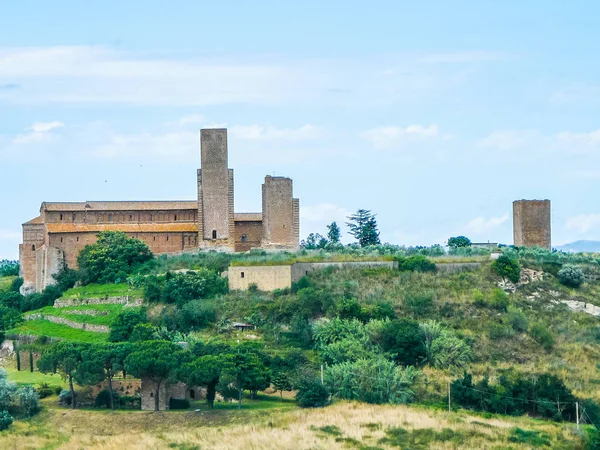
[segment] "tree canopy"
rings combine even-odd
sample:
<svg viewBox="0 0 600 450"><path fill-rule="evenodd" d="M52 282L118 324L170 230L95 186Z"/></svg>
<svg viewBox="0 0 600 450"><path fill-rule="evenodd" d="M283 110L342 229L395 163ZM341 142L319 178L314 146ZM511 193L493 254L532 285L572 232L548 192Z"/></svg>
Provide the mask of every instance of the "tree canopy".
<svg viewBox="0 0 600 450"><path fill-rule="evenodd" d="M346 223L350 230L350 234L357 240L361 247L380 244L379 233L375 215L371 213L371 211L363 209L359 209L355 214L348 216L348 222Z"/></svg>

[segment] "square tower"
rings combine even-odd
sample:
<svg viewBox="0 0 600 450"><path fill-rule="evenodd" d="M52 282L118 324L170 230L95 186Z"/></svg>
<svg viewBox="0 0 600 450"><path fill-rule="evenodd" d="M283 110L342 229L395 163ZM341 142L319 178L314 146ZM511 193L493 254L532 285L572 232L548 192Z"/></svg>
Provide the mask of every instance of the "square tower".
<svg viewBox="0 0 600 450"><path fill-rule="evenodd" d="M515 246L536 247L551 249L551 207L550 200L519 200L513 202L513 237Z"/></svg>
<svg viewBox="0 0 600 450"><path fill-rule="evenodd" d="M298 249L299 245L299 200L293 198L293 183L291 178L266 176L262 189L263 209L262 207L263 227L263 234L261 246L267 248Z"/></svg>
<svg viewBox="0 0 600 450"><path fill-rule="evenodd" d="M218 247L231 245L234 234L234 203L233 170L228 168L227 129L201 129L201 167L198 171L198 223L199 247Z"/></svg>

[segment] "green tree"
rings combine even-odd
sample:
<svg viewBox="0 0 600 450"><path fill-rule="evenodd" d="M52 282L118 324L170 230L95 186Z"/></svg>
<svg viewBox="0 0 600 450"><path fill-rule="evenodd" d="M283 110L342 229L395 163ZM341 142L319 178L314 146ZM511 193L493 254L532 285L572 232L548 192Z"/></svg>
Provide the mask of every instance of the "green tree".
<svg viewBox="0 0 600 450"><path fill-rule="evenodd" d="M89 346L85 344L79 344L63 341L52 345L42 356L38 362L38 367L41 372L46 373L59 373L63 378L69 382L69 387L71 395L71 406L74 410L76 401L74 386L74 380L81 384L94 384L100 381L103 377L102 368L96 360L83 359L83 353L87 351Z"/></svg>
<svg viewBox="0 0 600 450"><path fill-rule="evenodd" d="M328 231L327 236L328 241L332 244L339 244L341 239L341 231L339 227L335 221L328 225L327 227Z"/></svg>
<svg viewBox="0 0 600 450"><path fill-rule="evenodd" d="M18 261L8 260L0 260L0 277L19 276L20 265Z"/></svg>
<svg viewBox="0 0 600 450"><path fill-rule="evenodd" d="M348 216L349 222L346 223L350 230L350 234L357 240L361 247L380 244L379 234L376 219L375 220L376 215L372 214L370 210L360 209L355 214Z"/></svg>
<svg viewBox="0 0 600 450"><path fill-rule="evenodd" d="M319 380L310 378L301 381L298 387L298 390L295 397L297 404L301 407L324 407L329 401L329 391Z"/></svg>
<svg viewBox="0 0 600 450"><path fill-rule="evenodd" d="M222 371L225 365L229 362L226 357L214 355L204 355L187 364L181 369L180 378L185 379L188 385L193 386L203 386L207 388L206 398L208 406L213 409L216 392L216 388L219 383Z"/></svg>
<svg viewBox="0 0 600 450"><path fill-rule="evenodd" d="M146 311L142 308L130 308L122 310L114 320L112 324L108 340L112 342L123 342L129 340L134 330L135 326L146 321Z"/></svg>
<svg viewBox="0 0 600 450"><path fill-rule="evenodd" d="M110 401L110 408L114 410L115 406L114 398L115 394L112 385L113 380L116 375L123 370L125 358L131 350L130 344L122 343L115 344L110 342L109 344L93 345L84 350L82 356L83 361L97 365L103 370L103 378L107 380L108 386L108 390Z"/></svg>
<svg viewBox="0 0 600 450"><path fill-rule="evenodd" d="M291 380L289 376L286 372L279 372L273 376L272 382L273 386L276 390L280 391L280 395L282 399L283 391L291 391L293 387Z"/></svg>
<svg viewBox="0 0 600 450"><path fill-rule="evenodd" d="M505 255L501 255L499 258L492 262L491 267L492 271L503 278L508 280L514 283L518 283L520 279L521 267L518 261L509 257Z"/></svg>
<svg viewBox="0 0 600 450"><path fill-rule="evenodd" d="M132 348L132 352L125 358L124 366L127 371L136 377L143 379L147 379L153 382L155 390L154 394L155 406L155 411L159 411L159 397L161 385L175 379L180 366L185 359L185 354L179 345L164 341L147 341L135 344Z"/></svg>
<svg viewBox="0 0 600 450"><path fill-rule="evenodd" d="M585 281L585 277L582 270L577 266L570 264L566 264L558 271L558 279L560 283L568 287L577 288L581 286Z"/></svg>
<svg viewBox="0 0 600 450"><path fill-rule="evenodd" d="M241 408L242 402L242 394L244 390L249 390L252 392L265 389L268 387L269 374L268 370L256 353L243 351L237 351L239 352L228 355L228 358L222 360L223 366L223 371L220 380L221 387L231 386L238 390L238 408Z"/></svg>
<svg viewBox="0 0 600 450"><path fill-rule="evenodd" d="M457 237L452 237L448 239L448 247L453 248L470 247L471 243L470 239L464 236L455 236Z"/></svg>
<svg viewBox="0 0 600 450"><path fill-rule="evenodd" d="M305 240L302 241L301 244L302 247L308 250L320 249L324 248L328 244L328 240L324 237L318 233L310 233Z"/></svg>
<svg viewBox="0 0 600 450"><path fill-rule="evenodd" d="M376 342L379 344L383 351L391 354L398 364L414 366L423 361L426 356L426 351L422 336L421 330L418 323L411 319L399 319L385 322L376 338Z"/></svg>
<svg viewBox="0 0 600 450"><path fill-rule="evenodd" d="M85 246L79 254L77 260L82 283L87 284L95 282L104 283L124 282L129 274L133 273L140 265L152 259L153 255L147 244L138 239L128 237L125 233L117 231L106 231L98 233L98 241L94 244Z"/></svg>

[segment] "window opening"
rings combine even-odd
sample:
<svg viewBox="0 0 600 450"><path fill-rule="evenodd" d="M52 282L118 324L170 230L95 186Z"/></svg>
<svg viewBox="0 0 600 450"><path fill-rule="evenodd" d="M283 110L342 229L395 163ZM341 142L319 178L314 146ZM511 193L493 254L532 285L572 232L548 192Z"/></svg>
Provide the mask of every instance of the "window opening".
<svg viewBox="0 0 600 450"><path fill-rule="evenodd" d="M241 278L245 278L245 273L243 272L241 272Z"/></svg>
<svg viewBox="0 0 600 450"><path fill-rule="evenodd" d="M35 245L32 245L32 251L35 251Z"/></svg>
<svg viewBox="0 0 600 450"><path fill-rule="evenodd" d="M60 214L60 221L64 220L63 219L63 214Z"/></svg>
<svg viewBox="0 0 600 450"><path fill-rule="evenodd" d="M217 239L217 232L216 230L212 230L212 239Z"/></svg>
<svg viewBox="0 0 600 450"><path fill-rule="evenodd" d="M247 241L247 236L246 234L242 234L241 238L241 242L244 243L248 242Z"/></svg>

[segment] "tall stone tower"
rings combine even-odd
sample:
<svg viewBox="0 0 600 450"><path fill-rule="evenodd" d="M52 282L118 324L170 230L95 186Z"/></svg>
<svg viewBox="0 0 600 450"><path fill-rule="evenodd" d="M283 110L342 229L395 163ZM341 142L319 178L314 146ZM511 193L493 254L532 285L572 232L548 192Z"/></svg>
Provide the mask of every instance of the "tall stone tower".
<svg viewBox="0 0 600 450"><path fill-rule="evenodd" d="M513 228L514 246L536 247L551 249L551 207L550 200L519 200L513 202Z"/></svg>
<svg viewBox="0 0 600 450"><path fill-rule="evenodd" d="M299 248L299 200L293 197L293 183L291 178L266 176L265 181L262 187L262 199L263 205L262 209L263 229L261 247L266 248L295 249Z"/></svg>
<svg viewBox="0 0 600 450"><path fill-rule="evenodd" d="M234 236L235 227L234 220L234 193L233 170L228 168L227 129L201 129L201 167L198 171L198 241L200 249L209 247L225 251L231 251L235 241Z"/></svg>

